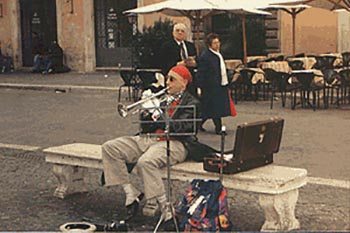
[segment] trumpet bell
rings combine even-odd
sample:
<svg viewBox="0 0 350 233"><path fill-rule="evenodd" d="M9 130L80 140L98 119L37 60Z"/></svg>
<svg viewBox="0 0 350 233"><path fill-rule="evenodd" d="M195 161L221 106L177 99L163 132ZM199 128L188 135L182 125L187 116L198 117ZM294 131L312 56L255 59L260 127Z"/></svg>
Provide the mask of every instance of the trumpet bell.
<svg viewBox="0 0 350 233"><path fill-rule="evenodd" d="M168 89L169 88L165 88L160 91L144 98L132 104L128 105L127 106L120 103L118 104L117 109L118 112L120 116L121 116L124 118L128 116L128 112L133 109L140 106L146 107L146 108L150 106L143 106L144 103L148 102L155 103L155 102L159 103L159 99L158 101L153 100L156 98L160 96L165 94ZM154 107L153 105L150 107Z"/></svg>
<svg viewBox="0 0 350 233"><path fill-rule="evenodd" d="M119 103L117 107L117 110L120 116L124 117L123 118L127 117L128 113L127 107L124 105L120 103Z"/></svg>

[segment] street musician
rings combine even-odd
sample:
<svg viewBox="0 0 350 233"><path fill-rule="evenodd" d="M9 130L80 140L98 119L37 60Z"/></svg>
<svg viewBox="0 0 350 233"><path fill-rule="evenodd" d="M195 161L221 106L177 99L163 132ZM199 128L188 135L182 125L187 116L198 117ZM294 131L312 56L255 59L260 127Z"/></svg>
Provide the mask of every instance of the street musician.
<svg viewBox="0 0 350 233"><path fill-rule="evenodd" d="M172 216L166 206L166 194L163 182L161 176L161 168L165 167L167 162L166 143L164 136L152 136L142 133L136 136L124 136L105 142L102 147L102 154L105 182L106 186L121 185L126 195L126 199L125 204L127 212L127 219L130 219L138 212L139 202L145 195L146 203L142 211L145 216L154 216L159 208L163 217L164 221L170 220ZM200 117L199 112L199 101L186 90L192 79L191 73L184 65L178 65L171 68L167 77L167 93L171 100L168 104L168 115L172 120L183 119L192 119ZM187 156L196 155L203 148L203 144L197 142L196 132L188 136L171 136L170 151L170 165L183 162ZM144 185L144 194L136 187L130 183L129 176L126 163L136 163L135 167ZM170 122L170 128L169 132L178 133L193 132L195 121L184 121ZM165 131L164 123L158 123L157 119L162 117L158 116L152 116L155 127L148 127L147 132L160 133ZM195 108L173 108L177 106L195 106Z"/></svg>

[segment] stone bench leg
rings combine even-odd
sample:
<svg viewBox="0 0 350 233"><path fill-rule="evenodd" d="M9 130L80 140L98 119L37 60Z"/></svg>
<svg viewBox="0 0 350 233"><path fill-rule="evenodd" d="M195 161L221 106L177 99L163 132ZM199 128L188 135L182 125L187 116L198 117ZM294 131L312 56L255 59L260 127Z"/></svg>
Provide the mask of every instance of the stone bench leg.
<svg viewBox="0 0 350 233"><path fill-rule="evenodd" d="M80 192L87 192L87 190L86 185L84 180L85 168L80 168L82 167L64 165L54 164L53 167L53 173L56 177L58 179L58 183L59 183L54 193L54 196L63 199L69 194Z"/></svg>
<svg viewBox="0 0 350 233"><path fill-rule="evenodd" d="M265 222L262 227L260 231L287 231L301 228L299 222L295 217L295 209L296 203L298 199L298 188L284 193L276 195L267 195L263 194L259 195L259 201L260 205L264 211L265 215Z"/></svg>

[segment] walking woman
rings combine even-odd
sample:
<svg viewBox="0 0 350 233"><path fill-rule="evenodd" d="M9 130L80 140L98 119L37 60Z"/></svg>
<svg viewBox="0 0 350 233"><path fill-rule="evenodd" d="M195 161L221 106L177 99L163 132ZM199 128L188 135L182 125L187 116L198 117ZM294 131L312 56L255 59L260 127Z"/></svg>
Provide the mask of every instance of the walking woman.
<svg viewBox="0 0 350 233"><path fill-rule="evenodd" d="M205 40L208 47L201 55L198 60L198 69L197 76L200 88L201 88L201 104L202 118L203 120L200 129L202 131L206 131L203 127L204 122L208 119L212 119L215 126L215 133L220 135L221 131L222 122L221 118L228 116L236 116L236 110L228 89L228 80L224 60L220 52L220 39L218 35L214 33L210 33Z"/></svg>

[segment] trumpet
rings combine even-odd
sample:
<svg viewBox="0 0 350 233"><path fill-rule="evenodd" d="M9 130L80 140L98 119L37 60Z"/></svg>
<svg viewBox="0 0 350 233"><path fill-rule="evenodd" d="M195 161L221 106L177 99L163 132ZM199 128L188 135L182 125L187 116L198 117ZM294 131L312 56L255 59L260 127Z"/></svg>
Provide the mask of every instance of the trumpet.
<svg viewBox="0 0 350 233"><path fill-rule="evenodd" d="M117 110L120 116L124 118L128 116L130 110L132 110L141 105L149 101L152 101L153 99L163 95L167 92L168 88L169 87L165 88L156 93L152 94L152 95L142 99L132 104L128 105L126 105L119 103L117 107Z"/></svg>

